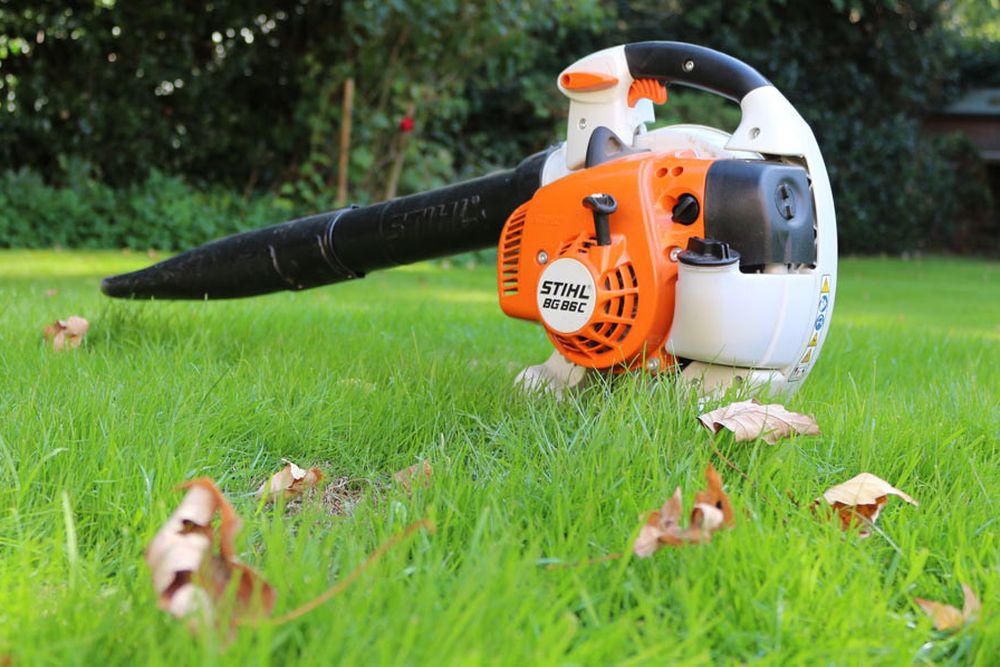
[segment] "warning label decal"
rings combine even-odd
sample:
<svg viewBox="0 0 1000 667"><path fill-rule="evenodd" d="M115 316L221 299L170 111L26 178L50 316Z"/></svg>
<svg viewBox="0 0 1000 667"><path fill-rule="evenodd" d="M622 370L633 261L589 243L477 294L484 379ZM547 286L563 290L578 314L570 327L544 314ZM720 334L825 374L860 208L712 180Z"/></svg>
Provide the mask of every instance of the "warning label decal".
<svg viewBox="0 0 1000 667"><path fill-rule="evenodd" d="M829 315L831 300L831 274L824 274L821 279L821 287L811 336L807 344L805 352L796 366L788 376L788 381L797 381L803 378L808 372L811 364L815 362L815 351L820 337L829 320Z"/></svg>

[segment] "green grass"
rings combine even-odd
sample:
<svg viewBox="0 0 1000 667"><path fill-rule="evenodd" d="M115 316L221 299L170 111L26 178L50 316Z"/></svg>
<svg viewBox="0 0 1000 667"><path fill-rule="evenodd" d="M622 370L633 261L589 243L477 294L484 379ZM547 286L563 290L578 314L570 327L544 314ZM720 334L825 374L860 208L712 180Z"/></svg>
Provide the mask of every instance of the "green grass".
<svg viewBox="0 0 1000 667"><path fill-rule="evenodd" d="M840 291L829 340L815 371L788 408L816 414L824 435L769 446L719 437L718 448L755 481L752 485L718 462L695 418L696 406L665 382L628 378L565 403L519 396L509 388L517 368L543 360L551 349L539 328L503 317L496 304L492 270L414 266L331 288L223 303L127 303L107 301L97 291L99 276L147 264L140 254L3 252L0 259L0 653L13 655L13 665L188 664L771 664L904 665L930 663L996 665L1000 659L1000 446L1000 265L962 260L849 260L842 262ZM198 637L159 609L141 552L180 498L174 485L202 474L214 477L246 521L237 547L279 590L276 615L295 608L342 577L391 534L422 516L437 522L436 535L420 534L394 550L344 593L296 622L240 631L224 651L211 632ZM645 514L682 484L688 503L708 461L721 469L740 522L709 545L550 570L545 563L576 563L628 550ZM332 516L316 501L294 514L257 505L250 494L286 458L358 480L366 494L351 516ZM826 488L864 470L881 476L921 501L919 509L891 500L870 540L857 540L809 514L808 503ZM937 634L913 602L915 595L960 604L963 580L980 593L984 617L950 638ZM74 313L92 320L84 348L56 355L40 341L44 324ZM411 495L386 484L393 472L423 459L433 466L433 483Z"/></svg>

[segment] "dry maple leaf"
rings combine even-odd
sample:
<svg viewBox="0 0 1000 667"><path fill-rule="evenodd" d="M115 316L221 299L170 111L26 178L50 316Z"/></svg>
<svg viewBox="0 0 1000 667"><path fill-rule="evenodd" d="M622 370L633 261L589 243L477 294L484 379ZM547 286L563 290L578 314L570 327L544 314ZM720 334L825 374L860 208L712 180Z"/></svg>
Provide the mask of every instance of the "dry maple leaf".
<svg viewBox="0 0 1000 667"><path fill-rule="evenodd" d="M728 497L723 490L721 476L710 463L705 470L705 477L708 488L695 494L695 509L705 506L710 507L721 515L721 526L730 527L734 524L734 514Z"/></svg>
<svg viewBox="0 0 1000 667"><path fill-rule="evenodd" d="M233 620L242 615L270 614L276 597L273 588L251 568L237 561L235 556L234 539L240 528L240 519L210 478L199 478L181 486L188 491L180 504L150 543L145 558L151 572L160 607L178 618L190 617L196 613L206 619L212 618L222 603L226 602L231 583L236 580L232 602ZM213 521L217 513L220 517L218 527L213 527Z"/></svg>
<svg viewBox="0 0 1000 667"><path fill-rule="evenodd" d="M699 422L715 434L723 428L733 431L736 442L749 441L760 438L769 444L774 444L780 439L794 434L801 435L819 435L820 431L815 419L809 415L803 415L786 410L783 406L776 404L763 404L754 399L750 399L715 409L698 417Z"/></svg>
<svg viewBox="0 0 1000 667"><path fill-rule="evenodd" d="M259 498L265 495L268 502L274 502L280 495L287 498L300 495L314 486L325 477L319 468L314 467L308 470L301 468L292 462L285 460L286 466L277 473L272 476L259 487L255 495Z"/></svg>
<svg viewBox="0 0 1000 667"><path fill-rule="evenodd" d="M915 506L919 505L913 498L876 476L866 472L862 473L843 483L830 488L821 496L840 517L842 528L847 531L853 524L864 524L858 536L865 538L870 535L869 525L874 524L889 496L896 496ZM822 501L818 497L812 506L813 510Z"/></svg>
<svg viewBox="0 0 1000 667"><path fill-rule="evenodd" d="M652 511L634 543L633 551L637 557L648 557L664 545L675 546L708 542L715 531L734 525L734 516L730 502L722 487L721 476L710 463L705 470L707 488L696 493L694 506L690 515L688 528L683 528L680 522L682 510L682 493L680 487L676 488L673 495L666 501L659 511Z"/></svg>
<svg viewBox="0 0 1000 667"><path fill-rule="evenodd" d="M58 320L45 327L43 334L46 341L51 340L54 350L59 351L66 349L74 349L79 347L89 327L89 323L86 319L76 316L71 316L64 320Z"/></svg>
<svg viewBox="0 0 1000 667"><path fill-rule="evenodd" d="M967 584L962 583L964 602L962 611L950 605L920 598L915 598L916 603L931 617L935 629L944 632L952 632L958 630L967 623L974 620L981 608L981 604L975 593Z"/></svg>
<svg viewBox="0 0 1000 667"><path fill-rule="evenodd" d="M682 506L682 498L681 489L678 485L671 497L664 504L660 510L651 512L645 525L643 525L633 547L633 552L639 557L648 557L657 551L663 544L679 545L683 542L680 537L681 532L680 521Z"/></svg>
<svg viewBox="0 0 1000 667"><path fill-rule="evenodd" d="M413 486L422 482L429 482L431 475L431 466L427 460L410 466L393 474L393 479L408 492L411 491Z"/></svg>

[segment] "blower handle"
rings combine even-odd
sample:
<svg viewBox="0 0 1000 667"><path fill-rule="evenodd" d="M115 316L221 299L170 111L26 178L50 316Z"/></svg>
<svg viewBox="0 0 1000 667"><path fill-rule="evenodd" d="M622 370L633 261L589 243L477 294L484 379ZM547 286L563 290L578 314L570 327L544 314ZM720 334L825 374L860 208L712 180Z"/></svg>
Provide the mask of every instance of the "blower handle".
<svg viewBox="0 0 1000 667"><path fill-rule="evenodd" d="M630 75L635 79L654 79L669 83L676 83L705 90L739 102L749 91L772 84L751 66L738 59L715 50L687 43L667 41L649 41L628 44L623 47Z"/></svg>
<svg viewBox="0 0 1000 667"><path fill-rule="evenodd" d="M563 70L557 81L560 91L570 99L565 158L566 168L571 171L588 166L588 151L597 133L613 133L615 139L626 147L631 147L637 133L655 118L652 102L662 103L666 98L663 84L674 83L705 90L742 104L754 90L773 88L767 79L749 65L733 57L711 49L687 43L666 41L647 41L615 46L584 57ZM603 145L607 141L598 140L597 145Z"/></svg>

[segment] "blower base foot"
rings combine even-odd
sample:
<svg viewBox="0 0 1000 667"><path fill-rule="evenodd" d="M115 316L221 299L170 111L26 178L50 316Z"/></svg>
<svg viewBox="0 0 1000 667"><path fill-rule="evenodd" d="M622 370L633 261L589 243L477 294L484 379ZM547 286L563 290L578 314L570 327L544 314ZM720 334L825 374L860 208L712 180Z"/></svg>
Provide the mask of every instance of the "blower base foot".
<svg viewBox="0 0 1000 667"><path fill-rule="evenodd" d="M598 371L574 364L561 355L558 351L554 351L547 361L542 364L527 367L518 374L514 382L515 387L527 393L538 392L554 394L558 398L562 398L565 392L585 387L593 373Z"/></svg>

